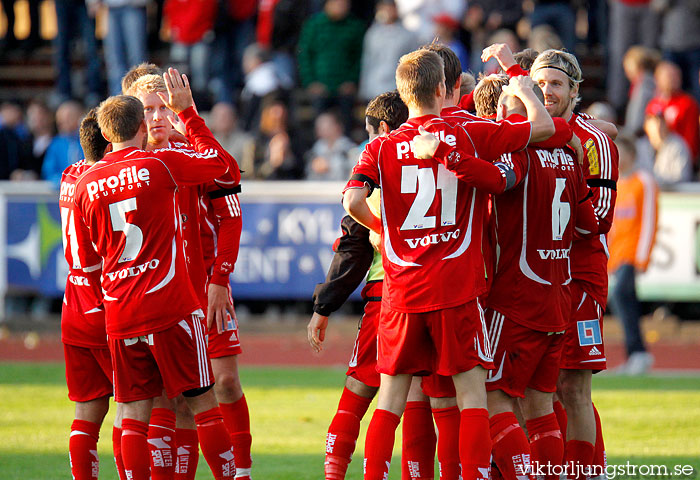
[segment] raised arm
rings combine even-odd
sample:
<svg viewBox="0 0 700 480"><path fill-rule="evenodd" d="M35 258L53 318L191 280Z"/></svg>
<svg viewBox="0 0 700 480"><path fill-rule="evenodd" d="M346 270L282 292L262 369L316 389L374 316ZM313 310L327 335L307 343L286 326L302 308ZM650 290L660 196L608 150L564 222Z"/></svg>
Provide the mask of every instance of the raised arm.
<svg viewBox="0 0 700 480"><path fill-rule="evenodd" d="M514 95L522 101L527 111L528 119L532 125L530 137L530 144L546 140L552 136L555 132L554 124L551 117L542 102L537 98L533 89L534 83L530 77L526 76L511 77L509 84L503 87L503 92L510 95Z"/></svg>
<svg viewBox="0 0 700 480"><path fill-rule="evenodd" d="M176 69L171 68L163 74L168 94L157 93L169 109L176 113L184 125L187 137L196 152L204 154L209 158L214 154L219 157L220 163L224 163L228 169L228 172L236 184L240 182L240 169L236 161L220 144L215 138L203 120L198 114L195 107L187 76L179 73ZM207 178L200 183L203 183L211 178ZM227 172L223 171L221 175Z"/></svg>

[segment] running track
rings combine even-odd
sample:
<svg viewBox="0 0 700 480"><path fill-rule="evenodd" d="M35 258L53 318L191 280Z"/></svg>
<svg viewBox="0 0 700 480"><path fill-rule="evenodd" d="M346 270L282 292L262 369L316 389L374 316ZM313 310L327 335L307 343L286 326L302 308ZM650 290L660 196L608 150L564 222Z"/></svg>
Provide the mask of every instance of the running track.
<svg viewBox="0 0 700 480"><path fill-rule="evenodd" d="M332 366L343 367L350 357L356 332L353 322L331 322L322 353L314 354L307 343L305 323L286 324L241 325L241 339L244 352L240 358L241 365L262 366L301 366L324 367ZM0 340L0 361L63 362L63 349L57 332L43 334L19 333L6 334ZM686 338L660 339L649 347L655 358L654 371L700 371L700 343L697 339L691 342ZM624 361L624 349L618 338L606 342L606 352L609 367L613 368Z"/></svg>

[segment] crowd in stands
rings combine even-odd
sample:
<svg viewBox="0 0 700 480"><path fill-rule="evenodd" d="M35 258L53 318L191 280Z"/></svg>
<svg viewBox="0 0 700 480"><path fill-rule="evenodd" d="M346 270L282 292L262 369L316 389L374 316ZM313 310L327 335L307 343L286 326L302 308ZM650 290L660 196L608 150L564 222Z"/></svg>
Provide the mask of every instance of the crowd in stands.
<svg viewBox="0 0 700 480"><path fill-rule="evenodd" d="M4 102L0 108L0 179L23 180L42 179L57 183L63 169L82 156L76 129L84 112L109 94L119 93L122 75L132 65L149 60L179 66L189 74L199 109L207 113L213 131L238 160L247 179L346 180L365 136L362 112L367 101L382 92L395 89L394 70L400 56L437 38L457 53L466 71L492 73L498 70L496 62L481 63L481 49L492 43L506 43L512 50L562 48L598 59L605 72L605 103L593 105L591 112L616 123L621 131L638 138L639 164L653 172L661 186L696 180L700 153L700 3L687 0L356 0L55 0L57 33L50 44L56 73L55 88L43 97ZM10 54L30 56L47 41L40 39L39 0L29 0L30 32L25 40L15 38L13 1L2 1L8 27L0 45L0 66ZM98 17L105 18L106 34L98 40L94 26Z"/></svg>

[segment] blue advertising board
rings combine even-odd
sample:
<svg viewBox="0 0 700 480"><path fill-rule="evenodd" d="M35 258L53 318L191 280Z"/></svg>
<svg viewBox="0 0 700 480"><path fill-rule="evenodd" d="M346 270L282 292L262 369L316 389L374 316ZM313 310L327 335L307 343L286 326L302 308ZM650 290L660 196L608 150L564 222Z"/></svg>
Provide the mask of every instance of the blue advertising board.
<svg viewBox="0 0 700 480"><path fill-rule="evenodd" d="M297 201L292 198L264 199L254 195L247 201L245 193L240 196L243 216L243 225L239 255L231 280L234 298L238 300L281 299L310 300L316 284L323 281L333 255L332 244L340 234L340 223L344 212L337 193L329 198L322 198L315 201ZM63 256L59 207L54 194L5 196L5 211L7 284L9 290L36 292L49 296L62 296L67 274L67 265ZM360 298L356 291L355 298Z"/></svg>

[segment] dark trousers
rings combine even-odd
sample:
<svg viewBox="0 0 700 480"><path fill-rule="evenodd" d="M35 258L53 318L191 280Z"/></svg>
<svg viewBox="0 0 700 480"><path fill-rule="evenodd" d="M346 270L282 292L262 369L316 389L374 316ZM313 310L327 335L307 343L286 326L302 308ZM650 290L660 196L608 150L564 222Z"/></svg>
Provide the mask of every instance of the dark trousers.
<svg viewBox="0 0 700 480"><path fill-rule="evenodd" d="M640 325L640 307L636 292L635 279L635 269L633 265L629 264L623 264L614 272L615 282L615 286L611 290L609 296L609 305L612 307L615 314L620 320L624 329L626 350L628 355L637 352L646 352L646 348L641 334Z"/></svg>

